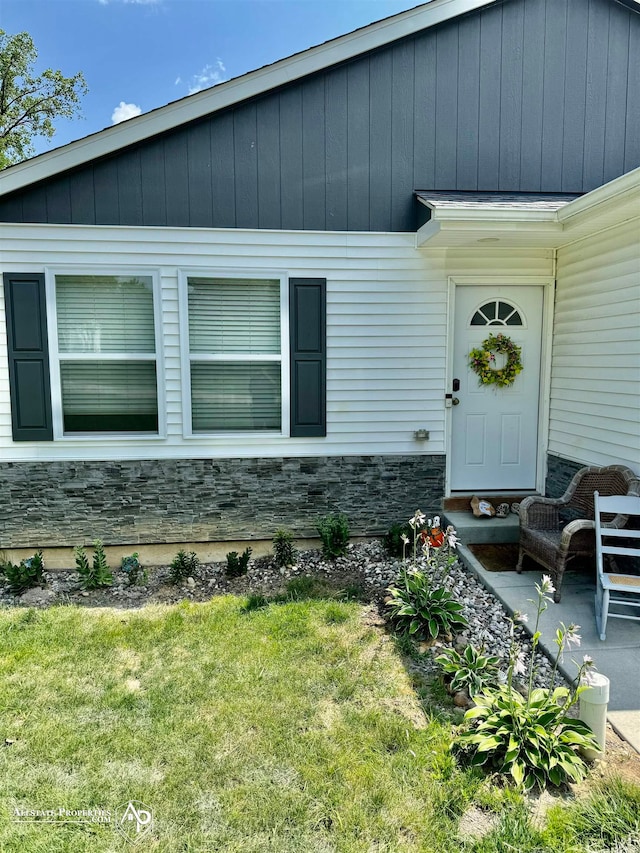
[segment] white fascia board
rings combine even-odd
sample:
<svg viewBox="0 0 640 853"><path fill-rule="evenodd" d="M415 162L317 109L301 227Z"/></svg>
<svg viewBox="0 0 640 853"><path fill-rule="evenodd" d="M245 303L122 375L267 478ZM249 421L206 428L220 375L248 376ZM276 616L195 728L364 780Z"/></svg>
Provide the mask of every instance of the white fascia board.
<svg viewBox="0 0 640 853"><path fill-rule="evenodd" d="M367 26L269 65L146 113L9 168L0 173L0 195L6 194L172 129L342 62L489 4L493 0L432 0L415 8Z"/></svg>
<svg viewBox="0 0 640 853"><path fill-rule="evenodd" d="M593 214L603 205L619 207L630 203L638 206L637 213L640 213L640 166L570 202L556 213L559 221L569 226L573 225L572 220L577 218L586 213Z"/></svg>
<svg viewBox="0 0 640 853"><path fill-rule="evenodd" d="M417 246L428 244L434 248L444 248L458 246L475 247L478 242L489 238L497 241L505 247L524 246L532 243L543 248L552 248L558 245L562 234L562 225L558 223L554 212L521 212L499 211L500 216L468 216L469 211L465 209L459 217L448 216L443 220L438 216L433 218L417 231Z"/></svg>
<svg viewBox="0 0 640 853"><path fill-rule="evenodd" d="M552 222L557 221L555 211L545 211L514 208L510 209L486 208L471 209L467 206L460 208L449 206L445 209L436 209L431 217L439 222L451 221L468 223L466 224L487 222L496 223L521 222Z"/></svg>

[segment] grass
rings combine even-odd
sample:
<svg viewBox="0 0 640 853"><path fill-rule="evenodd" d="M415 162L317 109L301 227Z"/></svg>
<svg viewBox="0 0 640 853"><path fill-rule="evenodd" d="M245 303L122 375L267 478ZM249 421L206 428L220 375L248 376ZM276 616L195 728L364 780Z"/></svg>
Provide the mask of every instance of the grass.
<svg viewBox="0 0 640 853"><path fill-rule="evenodd" d="M0 831L0 850L33 853L124 851L214 851L254 853L383 853L532 850L579 853L602 828L601 813L585 808L567 821L553 815L545 832L531 828L520 797L500 790L472 771L458 770L448 751L452 723L447 713L425 711L393 641L364 623L358 602L316 597L323 591L301 582L277 603L228 596L203 604L186 603L124 611L57 607L45 610L0 610L0 745ZM15 819L15 809L115 809L131 800L141 801L154 812L154 834L134 847L109 825L25 823ZM609 838L626 837L638 811L640 792L622 787L607 804ZM499 826L482 841L462 842L456 837L460 815L473 803L503 816Z"/></svg>

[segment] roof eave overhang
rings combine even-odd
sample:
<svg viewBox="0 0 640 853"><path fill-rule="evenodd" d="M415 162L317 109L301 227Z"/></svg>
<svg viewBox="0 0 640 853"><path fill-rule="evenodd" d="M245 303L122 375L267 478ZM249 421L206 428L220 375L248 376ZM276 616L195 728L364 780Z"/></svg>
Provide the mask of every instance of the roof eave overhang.
<svg viewBox="0 0 640 853"><path fill-rule="evenodd" d="M640 167L568 203L556 211L536 211L514 208L510 210L492 210L480 207L470 211L468 205L457 207L450 203L445 209L434 207L421 199L422 203L431 208L431 219L417 231L417 245L427 248L469 248L478 249L483 247L556 249L629 221L638 220L640 233Z"/></svg>
<svg viewBox="0 0 640 853"><path fill-rule="evenodd" d="M332 40L144 114L13 166L0 173L0 196L9 193L168 131L338 64L412 34L489 5L496 0L432 0L410 10L374 23Z"/></svg>

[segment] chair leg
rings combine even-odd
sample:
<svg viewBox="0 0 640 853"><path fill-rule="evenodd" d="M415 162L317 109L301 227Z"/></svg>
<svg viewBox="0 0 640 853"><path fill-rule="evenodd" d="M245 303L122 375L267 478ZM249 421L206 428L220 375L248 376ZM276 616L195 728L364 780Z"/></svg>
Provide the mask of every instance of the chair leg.
<svg viewBox="0 0 640 853"><path fill-rule="evenodd" d="M608 613L610 594L609 590L604 589L599 582L597 584L595 598L595 611L597 632L601 641L605 641L606 637L606 628L608 617Z"/></svg>
<svg viewBox="0 0 640 853"><path fill-rule="evenodd" d="M516 568L516 572L518 573L522 573L523 562L525 554L521 546L519 549L519 554L517 563Z"/></svg>
<svg viewBox="0 0 640 853"><path fill-rule="evenodd" d="M555 569L552 574L552 580L555 590L553 598L555 603L559 603L561 599L561 591L566 563L566 559L562 558L558 562Z"/></svg>

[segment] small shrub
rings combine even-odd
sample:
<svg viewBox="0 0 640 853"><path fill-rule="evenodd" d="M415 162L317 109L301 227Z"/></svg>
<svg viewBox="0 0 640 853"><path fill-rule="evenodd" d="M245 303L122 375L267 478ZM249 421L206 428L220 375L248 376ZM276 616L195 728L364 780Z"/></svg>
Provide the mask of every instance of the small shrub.
<svg viewBox="0 0 640 853"><path fill-rule="evenodd" d="M247 547L240 556L236 551L229 552L226 556L227 563L226 570L227 577L238 577L246 574L250 560L252 549L251 547Z"/></svg>
<svg viewBox="0 0 640 853"><path fill-rule="evenodd" d="M44 562L42 553L40 550L32 557L24 559L17 566L8 561L4 563L4 573L9 583L9 587L12 592L18 594L30 588L41 584L44 579Z"/></svg>
<svg viewBox="0 0 640 853"><path fill-rule="evenodd" d="M294 539L293 533L280 528L274 535L273 540L273 547L275 563L278 568L280 568L294 564L296 560L297 553L293 543Z"/></svg>
<svg viewBox="0 0 640 853"><path fill-rule="evenodd" d="M102 541L96 538L93 543L94 553L91 567L90 565L85 550L81 545L74 549L76 566L77 570L80 575L82 585L86 590L91 590L110 586L114 580L107 562Z"/></svg>
<svg viewBox="0 0 640 853"><path fill-rule="evenodd" d="M397 630L408 634L418 640L435 639L440 633L449 634L455 629L463 628L468 624L466 618L462 615L463 605L454 598L450 592L443 587L433 588L429 578L424 572L411 569L402 569L397 584L388 588L390 598L387 603L392 621Z"/></svg>
<svg viewBox="0 0 640 853"><path fill-rule="evenodd" d="M139 556L138 552L134 552L133 554L122 558L121 565L121 570L126 574L129 585L134 585L140 582L144 582L147 578L147 572L141 565L139 561Z"/></svg>
<svg viewBox="0 0 640 853"><path fill-rule="evenodd" d="M446 649L434 660L440 667L448 683L449 688L452 693L467 689L471 698L486 688L497 686L500 660L497 656L486 655L469 643L462 653L453 648Z"/></svg>
<svg viewBox="0 0 640 853"><path fill-rule="evenodd" d="M200 565L200 561L195 552L187 552L181 549L176 555L170 565L170 572L171 578L174 583L178 583L188 577L193 576L197 571Z"/></svg>
<svg viewBox="0 0 640 853"><path fill-rule="evenodd" d="M383 538L383 545L388 554L393 557L404 558L406 547L403 537L408 540L407 545L413 542L414 534L411 524L407 522L403 524L399 523L392 524L389 530Z"/></svg>
<svg viewBox="0 0 640 853"><path fill-rule="evenodd" d="M350 533L348 519L344 514L331 514L322 518L316 526L322 542L323 557L333 560L346 554Z"/></svg>

